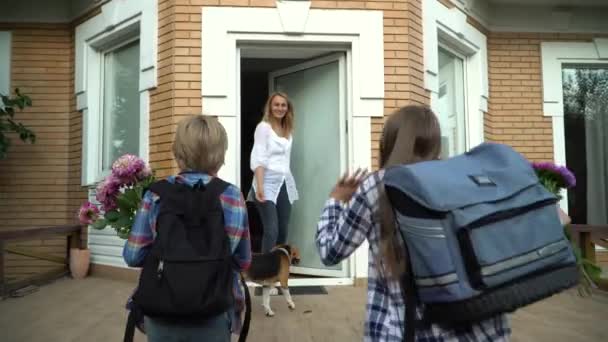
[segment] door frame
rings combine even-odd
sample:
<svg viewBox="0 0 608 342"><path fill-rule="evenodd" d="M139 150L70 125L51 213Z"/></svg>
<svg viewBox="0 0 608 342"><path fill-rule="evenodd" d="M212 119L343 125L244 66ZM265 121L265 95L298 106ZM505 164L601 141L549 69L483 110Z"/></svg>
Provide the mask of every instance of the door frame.
<svg viewBox="0 0 608 342"><path fill-rule="evenodd" d="M603 39L597 38L590 42L541 42L542 79L543 93L543 117L551 117L553 136L553 159L556 164L566 165L565 138L564 113L563 103L563 86L562 71L564 65L583 65L608 64L608 39ZM568 211L568 195L565 190L562 194L562 198L559 203L561 208L567 213Z"/></svg>
<svg viewBox="0 0 608 342"><path fill-rule="evenodd" d="M240 107L237 97L240 72L236 64L241 61L237 55L238 47L243 44L273 44L307 46L332 46L347 49L350 62L347 66L347 73L353 81L349 96L351 100L347 108L350 136L348 143L350 150L349 157L351 164L372 169L372 124L384 116L384 84L385 80L384 57L384 23L381 11L368 10L313 9L304 6L290 10L290 6L298 7L308 2L287 1L277 8L229 7L202 6L201 43L205 51L201 56L201 95L203 115L216 116L225 128L230 139L226 157L226 164L220 171L219 176L237 185L240 177L240 162L236 161L240 137L237 132L240 121ZM355 278L366 278L368 274L368 244L366 240L351 256L351 277L345 281L351 285ZM324 285L333 285L345 284L333 278L322 278Z"/></svg>
<svg viewBox="0 0 608 342"><path fill-rule="evenodd" d="M338 62L338 73L339 85L338 94L339 109L340 159L340 174L344 173L351 164L348 157L348 144L349 134L348 126L349 122L347 118L346 111L347 104L349 103L348 92L350 80L346 72L347 56L347 51L341 51L318 57L314 57L304 62L285 68L273 71L268 74L268 88L270 93L275 92L275 79L279 77L291 74L335 62ZM317 269L305 267L291 266L291 271L296 274L318 276L322 276L340 278L347 278L352 273L349 268L350 263L348 258L340 263L342 264L342 270L329 270Z"/></svg>
<svg viewBox="0 0 608 342"><path fill-rule="evenodd" d="M340 92L345 95L343 100L344 116L341 121L344 127L343 133L346 129L343 155L346 159L345 168L361 166L360 158L356 158L353 152L356 146L354 138L357 133L362 131L354 126L353 107L353 95L356 91L354 84L354 76L352 72L353 56L351 47L338 44L319 43L307 45L310 49L319 50L326 50L329 55L320 57L326 63L337 55L343 55L344 67L339 71L345 73L344 78L345 91ZM361 253L367 254L368 245L365 241L354 254L345 260L344 276L335 276L331 271L327 272L320 271L315 273L307 272L301 277L290 280L290 286L316 286L353 285L361 267L360 263L364 260L367 268L367 258L361 258ZM235 78L236 88L235 94L236 98L235 105L236 119L233 125L233 130L236 134L235 139L238 147L240 144L242 115L241 110L241 61L244 49L251 48L273 50L272 45L251 41L244 41L240 44L237 43L235 57L235 69L237 73ZM236 152L235 168L240 172L242 166L240 162L242 157L240 146ZM303 47L299 44L295 44L285 41L283 46L293 46L294 50L301 51ZM294 72L296 67L307 64L312 67L316 58L291 67ZM291 269L301 271L303 269L292 266ZM240 188L240 179L236 179L237 184ZM367 130L371 134L371 125ZM371 157L371 145L369 151ZM285 67L282 71L289 69ZM371 164L364 167L371 167ZM269 90L273 88L269 85Z"/></svg>

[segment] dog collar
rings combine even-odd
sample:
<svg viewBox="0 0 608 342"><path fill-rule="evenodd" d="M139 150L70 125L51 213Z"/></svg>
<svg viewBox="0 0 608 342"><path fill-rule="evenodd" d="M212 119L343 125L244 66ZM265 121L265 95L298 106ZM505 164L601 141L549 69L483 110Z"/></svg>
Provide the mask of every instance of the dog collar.
<svg viewBox="0 0 608 342"><path fill-rule="evenodd" d="M285 254L287 256L289 263L290 266L291 264L291 258L290 254L286 249L281 247L277 247L277 248L274 249L277 250L278 250Z"/></svg>

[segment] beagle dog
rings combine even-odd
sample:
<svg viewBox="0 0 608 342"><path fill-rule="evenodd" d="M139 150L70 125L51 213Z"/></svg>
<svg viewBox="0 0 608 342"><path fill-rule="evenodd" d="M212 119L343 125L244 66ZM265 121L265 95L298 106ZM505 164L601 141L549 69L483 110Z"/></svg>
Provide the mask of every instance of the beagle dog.
<svg viewBox="0 0 608 342"><path fill-rule="evenodd" d="M253 254L250 268L242 274L245 279L263 285L263 306L267 317L275 316L270 306L270 294L271 288L274 288L277 281L280 283L281 289L284 296L290 309L295 309L295 304L292 299L288 288L289 270L290 266L299 264L300 260L300 254L297 247L284 244L275 246L271 251L267 253Z"/></svg>

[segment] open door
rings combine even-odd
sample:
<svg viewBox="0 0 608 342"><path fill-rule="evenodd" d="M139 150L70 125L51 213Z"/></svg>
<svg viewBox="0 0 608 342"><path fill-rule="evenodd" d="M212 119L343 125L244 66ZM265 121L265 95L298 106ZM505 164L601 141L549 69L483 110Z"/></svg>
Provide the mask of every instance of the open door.
<svg viewBox="0 0 608 342"><path fill-rule="evenodd" d="M346 278L348 274L347 261L332 267L326 267L321 263L315 244L316 225L320 216L322 208L331 190L338 178L347 168L346 135L346 66L344 53L336 53L270 73L269 78L269 90L285 92L292 101L295 111L295 128L291 158L291 167L300 196L299 200L294 203L290 219L288 241L300 249L301 259L299 267L292 267L292 273L317 276Z"/></svg>

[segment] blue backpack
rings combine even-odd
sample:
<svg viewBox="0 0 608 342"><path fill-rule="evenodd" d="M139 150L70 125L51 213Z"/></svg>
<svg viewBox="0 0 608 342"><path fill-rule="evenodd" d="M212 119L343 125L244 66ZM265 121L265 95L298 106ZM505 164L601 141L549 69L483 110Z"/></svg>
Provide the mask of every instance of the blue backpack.
<svg viewBox="0 0 608 342"><path fill-rule="evenodd" d="M560 222L556 206L558 199L541 185L530 163L518 153L508 146L494 143L484 143L464 154L445 160L430 161L392 167L385 171L384 182L386 194L393 208L399 231L406 245L409 267L403 280L407 303L415 299L424 309L423 317L433 323L461 326L508 312L552 295L577 284L579 276L575 257ZM412 311L405 314L407 319L413 319Z"/></svg>

